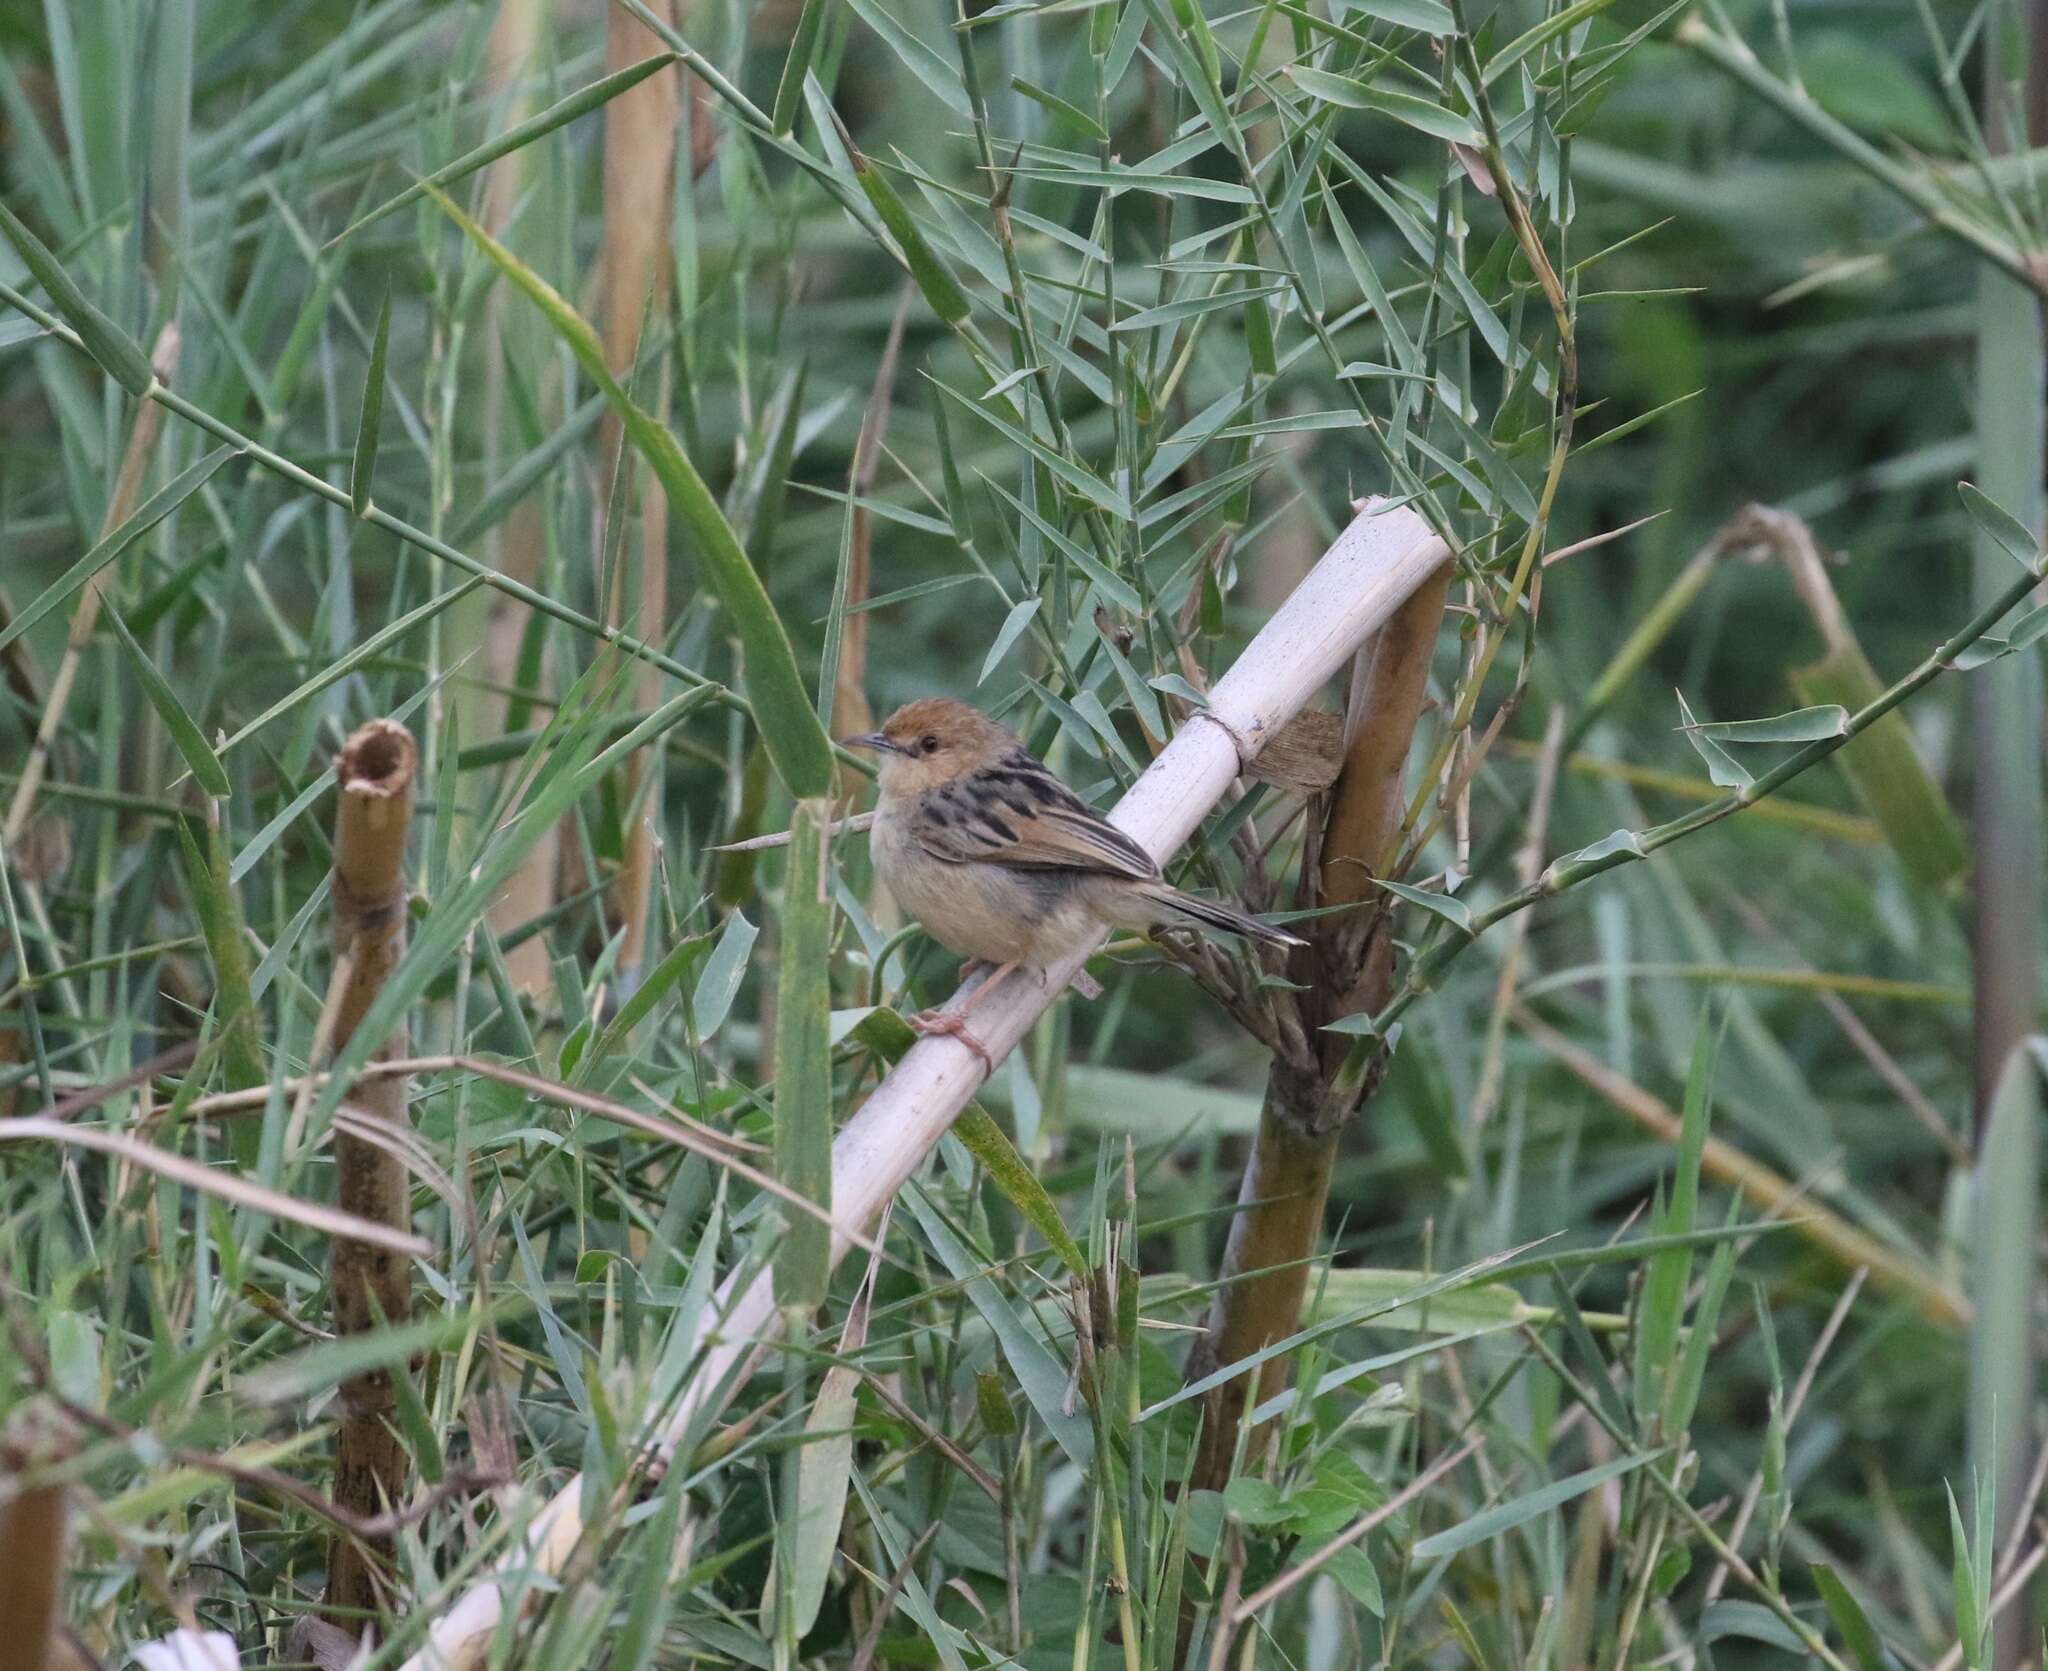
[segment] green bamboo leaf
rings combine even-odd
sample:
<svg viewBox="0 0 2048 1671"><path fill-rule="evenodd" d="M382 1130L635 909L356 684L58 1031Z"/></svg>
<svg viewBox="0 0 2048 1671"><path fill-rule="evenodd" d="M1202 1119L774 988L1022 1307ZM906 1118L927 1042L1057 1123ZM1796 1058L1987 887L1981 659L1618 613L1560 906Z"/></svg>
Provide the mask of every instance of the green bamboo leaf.
<svg viewBox="0 0 2048 1671"><path fill-rule="evenodd" d="M0 201L0 226L29 270L77 334L88 355L135 396L143 395L154 379L150 361L137 342L88 299L50 251L6 205Z"/></svg>
<svg viewBox="0 0 2048 1671"><path fill-rule="evenodd" d="M914 282L939 318L949 325L956 324L969 313L969 301L915 224L899 195L867 156L842 132L857 181L904 256Z"/></svg>
<svg viewBox="0 0 2048 1671"><path fill-rule="evenodd" d="M1284 283L1246 290L1225 290L1213 294L1191 297L1140 310L1107 327L1113 333L1137 331L1176 323L1212 312L1236 310L1249 304L1256 306L1259 300L1284 293L1289 288Z"/></svg>
<svg viewBox="0 0 2048 1671"><path fill-rule="evenodd" d="M1890 1671L1880 1639L1864 1612L1829 1564L1815 1562L1810 1564L1810 1571L1830 1618L1840 1633L1859 1671Z"/></svg>
<svg viewBox="0 0 2048 1671"><path fill-rule="evenodd" d="M1836 757L1860 803L1878 822L1907 873L1923 887L1949 887L1967 873L1971 859L1962 827L1946 795L1921 758L1905 714L1895 709L1877 720L1839 751ZM1792 671L1789 680L1802 702L1861 710L1880 695L1884 685L1856 642L1845 639L1818 662Z"/></svg>
<svg viewBox="0 0 2048 1671"><path fill-rule="evenodd" d="M387 289L374 332L350 476L350 497L352 514L360 520L371 510L371 487L375 466L383 406L386 359L392 310L392 296Z"/></svg>
<svg viewBox="0 0 2048 1671"><path fill-rule="evenodd" d="M587 1081L589 1070L624 1046L639 1023L654 1011L687 971L706 958L712 945L709 934L688 938L671 949L646 975L642 982L582 1053L577 1064L580 1071L572 1077L572 1083Z"/></svg>
<svg viewBox="0 0 2048 1671"><path fill-rule="evenodd" d="M1699 1640L1704 1645L1731 1636L1767 1644L1804 1659L1809 1657L1805 1643L1770 1608L1758 1603L1722 1599L1705 1609L1699 1624Z"/></svg>
<svg viewBox="0 0 2048 1671"><path fill-rule="evenodd" d="M826 8L826 0L804 0L778 82L772 113L772 129L778 136L791 133L802 99L804 82L810 70Z"/></svg>
<svg viewBox="0 0 2048 1671"><path fill-rule="evenodd" d="M988 1274L989 1261L962 1241L916 1184L911 1184L899 1198L908 1207L943 1266L962 1287L970 1301L994 1334L999 1348L1037 1414L1071 1461L1086 1472L1092 1465L1094 1456L1093 1428L1085 1411L1069 1409L1067 1396L1068 1374L1039 1336L1037 1329Z"/></svg>
<svg viewBox="0 0 2048 1671"><path fill-rule="evenodd" d="M1676 1246L1652 1256L1644 1273L1635 1338L1635 1389L1638 1414L1646 1418L1654 1407L1670 1410L1679 1370L1678 1341L1692 1263L1691 1249ZM1700 1171L1709 1118L1716 1035L1704 1014L1698 1022L1686 1087L1671 1197L1653 1228L1657 1234L1683 1236L1695 1229Z"/></svg>
<svg viewBox="0 0 2048 1671"><path fill-rule="evenodd" d="M1040 105L1057 116L1073 123L1089 137L1101 142L1108 142L1109 135L1094 118L1071 103L1046 89L1032 83L1020 75L1012 75L1010 82L1012 90Z"/></svg>
<svg viewBox="0 0 2048 1671"><path fill-rule="evenodd" d="M1469 936L1476 932L1471 909L1462 901L1442 893L1434 893L1409 885L1387 880L1377 880L1376 885L1404 900L1444 920L1461 933Z"/></svg>
<svg viewBox="0 0 2048 1671"><path fill-rule="evenodd" d="M0 630L1 650L72 596L97 573L121 555L136 539L167 517L209 481L222 465L241 451L237 447L223 446L200 458L138 508L119 526L97 542L73 565Z"/></svg>
<svg viewBox="0 0 2048 1671"><path fill-rule="evenodd" d="M984 476L985 483L1005 501L1039 534L1059 550L1101 589L1106 599L1118 607L1134 615L1144 613L1143 601L1134 587L1112 571L1095 555L1062 532L1052 523L994 479Z"/></svg>
<svg viewBox="0 0 2048 1671"><path fill-rule="evenodd" d="M571 93L555 104L420 179L394 197L355 220L324 247L330 249L366 227L438 189L451 184L605 104L679 58L672 50L651 56Z"/></svg>
<svg viewBox="0 0 2048 1671"><path fill-rule="evenodd" d="M225 755L280 716L384 654L391 645L401 642L417 627L459 602L484 583L487 576L473 575L391 621L270 705L223 741L218 752ZM467 760L458 760L458 766L467 766Z"/></svg>
<svg viewBox="0 0 2048 1671"><path fill-rule="evenodd" d="M220 799L231 795L231 784L220 761L198 726L111 604L106 605L106 617L131 656L145 694L170 733L173 742L202 789L209 795Z"/></svg>
<svg viewBox="0 0 2048 1671"><path fill-rule="evenodd" d="M1490 87L1498 77L1548 41L1575 28L1582 22L1613 4L1615 0L1576 0L1575 4L1566 7L1523 33L1489 60L1482 74L1482 83Z"/></svg>
<svg viewBox="0 0 2048 1671"><path fill-rule="evenodd" d="M1456 23L1450 8L1439 0L1347 0L1345 12L1360 12L1383 21L1435 36L1446 36L1456 32ZM1603 5L1611 0L1599 0Z"/></svg>
<svg viewBox="0 0 2048 1671"><path fill-rule="evenodd" d="M1732 1243L1724 1243L1713 1251L1678 1371L1667 1399L1666 1431L1675 1435L1688 1431L1698 1404L1708 1360L1718 1336L1718 1321L1732 1278L1737 1252Z"/></svg>
<svg viewBox="0 0 2048 1671"><path fill-rule="evenodd" d="M1964 481L1957 486L1966 511L1977 528L2029 572L2034 571L2042 561L2041 542L2022 522L1972 484Z"/></svg>
<svg viewBox="0 0 2048 1671"><path fill-rule="evenodd" d="M1035 1227L1076 1277L1087 1279L1091 1269L1048 1192L1003 1131L978 1104L970 1104L955 1121L952 1132L975 1157L1004 1196Z"/></svg>
<svg viewBox="0 0 2048 1671"><path fill-rule="evenodd" d="M206 820L207 840L203 849L184 818L175 821L204 938L214 969L215 991L214 1008L227 1089L248 1089L268 1082L261 1047L260 1023L252 989L248 942L239 901L229 876L228 860L217 819ZM262 1124L254 1119L231 1122L237 1161L246 1171L255 1165Z"/></svg>
<svg viewBox="0 0 2048 1671"><path fill-rule="evenodd" d="M1302 65L1292 65L1287 72L1304 93L1317 100L1344 108L1384 115L1436 138L1477 148L1485 144L1484 135L1469 117L1453 112L1432 101L1412 95L1381 90L1354 79Z"/></svg>
<svg viewBox="0 0 2048 1671"><path fill-rule="evenodd" d="M758 930L741 912L732 912L695 986L692 1000L691 1019L699 1038L711 1038L722 1025L743 980Z"/></svg>
<svg viewBox="0 0 2048 1671"><path fill-rule="evenodd" d="M832 1192L832 1117L830 1015L830 947L833 918L828 836L833 810L828 798L799 800L792 812L792 839L784 889L775 1025L774 1154L777 1179L830 1214ZM774 1289L780 1305L810 1310L825 1302L830 1268L830 1228L818 1215L790 1212L775 1251Z"/></svg>
<svg viewBox="0 0 2048 1671"><path fill-rule="evenodd" d="M236 1391L256 1403L283 1404L306 1399L368 1371L405 1365L423 1352L459 1350L489 1323L506 1324L533 1307L533 1299L525 1293L510 1293L488 1307L452 1310L405 1323L323 1342L271 1360L237 1379Z"/></svg>
<svg viewBox="0 0 2048 1671"><path fill-rule="evenodd" d="M1625 1457L1579 1472L1492 1507L1445 1531L1423 1539L1413 1546L1415 1560L1434 1560L1487 1541L1565 1503L1606 1482L1629 1473L1662 1457L1663 1449Z"/></svg>
<svg viewBox="0 0 2048 1671"><path fill-rule="evenodd" d="M1253 192L1242 184L1174 173L1120 168L1100 168L1021 165L1007 170L1018 177L1071 185L1105 188L1117 193L1134 190L1170 197L1187 197L1213 201L1248 205L1257 201Z"/></svg>
<svg viewBox="0 0 2048 1671"><path fill-rule="evenodd" d="M1028 452L1056 476L1094 503L1114 515L1127 520L1131 513L1128 501L1067 456L1039 441L988 408L942 382L937 382L940 391L1017 446Z"/></svg>
<svg viewBox="0 0 2048 1671"><path fill-rule="evenodd" d="M887 45L916 78L960 118L972 121L974 110L958 70L897 19L879 0L846 0L850 7Z"/></svg>
<svg viewBox="0 0 2048 1671"><path fill-rule="evenodd" d="M1677 694L1682 717L1681 732L1706 766L1710 780L1717 786L1725 788L1747 788L1753 781L1751 774L1714 740L1694 718L1682 693Z"/></svg>
<svg viewBox="0 0 2048 1671"><path fill-rule="evenodd" d="M837 1548L851 1481L856 1403L861 1372L843 1361L826 1370L804 1423L805 1441L797 1489L792 1544L791 1608L794 1636L800 1641L816 1622ZM840 1358L856 1358L867 1342L870 1293L865 1284L850 1306L837 1348Z"/></svg>
<svg viewBox="0 0 2048 1671"><path fill-rule="evenodd" d="M789 639L759 578L709 488L668 430L631 399L609 371L598 336L565 299L436 188L428 192L510 281L534 301L621 419L622 425L661 481L672 508L691 530L700 567L732 619L743 649L744 684L763 743L786 786L800 798L829 792L835 773L833 750L804 686Z"/></svg>
<svg viewBox="0 0 2048 1671"><path fill-rule="evenodd" d="M1823 704L1769 717L1749 720L1695 723L1688 727L1701 735L1719 741L1739 744L1780 743L1803 743L1847 735L1849 718L1847 710L1838 704Z"/></svg>
<svg viewBox="0 0 2048 1671"><path fill-rule="evenodd" d="M1012 607L987 654L976 682L985 683L990 675L1000 664L1041 607L1041 599L1033 597L1022 600Z"/></svg>

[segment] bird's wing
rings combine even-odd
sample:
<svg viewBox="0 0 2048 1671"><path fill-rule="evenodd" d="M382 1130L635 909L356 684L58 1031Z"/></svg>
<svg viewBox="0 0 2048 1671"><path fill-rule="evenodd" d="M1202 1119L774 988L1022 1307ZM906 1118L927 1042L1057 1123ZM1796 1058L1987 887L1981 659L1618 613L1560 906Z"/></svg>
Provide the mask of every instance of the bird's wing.
<svg viewBox="0 0 2048 1671"><path fill-rule="evenodd" d="M1157 880L1161 872L1150 854L1069 792L1041 763L1021 749L924 796L912 820L912 835L930 856L951 863L986 863L1018 868L1074 870L1141 881Z"/></svg>

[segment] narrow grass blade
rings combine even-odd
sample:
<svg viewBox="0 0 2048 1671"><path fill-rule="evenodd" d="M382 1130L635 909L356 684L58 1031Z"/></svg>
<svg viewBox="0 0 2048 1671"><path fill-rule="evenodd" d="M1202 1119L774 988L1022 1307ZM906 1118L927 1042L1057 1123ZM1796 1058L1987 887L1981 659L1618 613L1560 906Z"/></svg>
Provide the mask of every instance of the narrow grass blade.
<svg viewBox="0 0 2048 1671"><path fill-rule="evenodd" d="M977 1104L970 1104L956 1120L952 1132L984 1168L999 1190L1040 1233L1076 1278L1087 1278L1091 1270L1078 1243L1074 1240L1049 1193L993 1119Z"/></svg>
<svg viewBox="0 0 2048 1671"><path fill-rule="evenodd" d="M105 616L129 653L146 696L155 709L192 774L206 793L219 799L230 795L232 786L219 759L194 720L113 607L108 605Z"/></svg>
<svg viewBox="0 0 2048 1671"><path fill-rule="evenodd" d="M198 460L140 506L116 528L99 540L73 565L0 630L0 651L62 604L132 544L196 493L240 449L224 445Z"/></svg>
<svg viewBox="0 0 2048 1671"><path fill-rule="evenodd" d="M1487 1541L1565 1503L1602 1484L1657 1460L1664 1454L1661 1450L1624 1457L1577 1473L1490 1508L1445 1531L1423 1539L1414 1545L1413 1557L1420 1561L1437 1559Z"/></svg>
<svg viewBox="0 0 2048 1671"><path fill-rule="evenodd" d="M1439 139L1476 148L1485 144L1484 134L1470 118L1431 101L1412 95L1382 90L1336 74L1296 64L1288 69L1289 76L1309 97L1344 108L1386 116Z"/></svg>
<svg viewBox="0 0 2048 1671"><path fill-rule="evenodd" d="M790 134L803 100L804 81L810 70L828 0L803 0L803 4L779 78L771 116L773 131L780 136Z"/></svg>
<svg viewBox="0 0 2048 1671"><path fill-rule="evenodd" d="M215 974L214 1012L228 1089L245 1089L265 1083L268 1077L261 1051L259 1022L252 993L248 941L239 901L229 877L227 855L217 821L209 818L205 847L197 840L185 819L175 824L193 889L201 928ZM254 1121L237 1122L237 1132L261 1135Z"/></svg>
<svg viewBox="0 0 2048 1671"><path fill-rule="evenodd" d="M371 489L382 417L386 361L392 310L392 294L387 290L375 327L350 476L350 497L352 514L359 519L367 515L371 507Z"/></svg>
<svg viewBox="0 0 2048 1671"><path fill-rule="evenodd" d="M149 359L137 342L88 299L53 255L2 201L0 204L0 226L29 270L76 333L88 354L112 377L139 398L150 386L154 378Z"/></svg>
<svg viewBox="0 0 2048 1671"><path fill-rule="evenodd" d="M324 247L331 249L355 233L433 191L449 185L598 108L678 59L675 52L659 52L585 87L435 171L353 222Z"/></svg>
<svg viewBox="0 0 2048 1671"><path fill-rule="evenodd" d="M969 1248L943 1219L921 1190L912 1184L899 1199L906 1204L945 1268L963 1287L970 1302L995 1335L998 1347L1035 1411L1070 1460L1085 1471L1091 1467L1094 1454L1093 1428L1085 1411L1067 1409L1067 1373L1039 1336L1034 1326L987 1273L988 1261Z"/></svg>
<svg viewBox="0 0 2048 1671"><path fill-rule="evenodd" d="M1828 1563L1810 1563L1810 1571L1831 1620L1840 1633L1858 1671L1891 1671L1880 1639L1863 1610Z"/></svg>
<svg viewBox="0 0 2048 1671"><path fill-rule="evenodd" d="M513 284L533 300L621 419L623 427L658 475L674 510L691 529L702 570L730 614L744 650L745 686L766 749L786 785L798 798L829 793L834 777L833 751L803 684L788 636L759 578L709 488L667 428L630 399L609 370L598 336L564 298L438 190L429 193Z"/></svg>
<svg viewBox="0 0 2048 1671"><path fill-rule="evenodd" d="M833 914L827 833L832 815L829 799L801 800L793 810L790 855L785 879L775 1033L775 1164L779 1181L817 1205L822 1215L831 1213L832 1127L830 1015L830 948ZM775 1250L775 1293L783 1307L815 1308L825 1300L830 1268L830 1236L826 1216L792 1213Z"/></svg>
<svg viewBox="0 0 2048 1671"><path fill-rule="evenodd" d="M1639 1419L1661 1404L1667 1411L1679 1376L1678 1341L1692 1261L1691 1248L1680 1245L1658 1253L1648 1261L1639 1303L1635 1341L1636 1402ZM1669 1201L1654 1228L1658 1234L1683 1236L1695 1229L1701 1165L1708 1126L1717 1034L1704 1013L1698 1022L1686 1087L1676 1163Z"/></svg>
<svg viewBox="0 0 2048 1671"><path fill-rule="evenodd" d="M742 913L733 911L693 989L692 1020L699 1037L711 1038L722 1026L746 972L749 957L759 931Z"/></svg>
<svg viewBox="0 0 2048 1671"><path fill-rule="evenodd" d="M916 225L894 187L864 154L845 138L858 183L902 253L913 280L939 319L950 325L957 324L970 312L967 298Z"/></svg>
<svg viewBox="0 0 2048 1671"><path fill-rule="evenodd" d="M862 1372L849 1363L836 1363L825 1372L804 1423L806 1443L795 1505L790 1593L793 1633L800 1640L817 1621L837 1546L851 1482L856 1402ZM869 1277L851 1306L837 1346L840 1358L858 1356L867 1341L871 1286L878 1264L871 1263Z"/></svg>

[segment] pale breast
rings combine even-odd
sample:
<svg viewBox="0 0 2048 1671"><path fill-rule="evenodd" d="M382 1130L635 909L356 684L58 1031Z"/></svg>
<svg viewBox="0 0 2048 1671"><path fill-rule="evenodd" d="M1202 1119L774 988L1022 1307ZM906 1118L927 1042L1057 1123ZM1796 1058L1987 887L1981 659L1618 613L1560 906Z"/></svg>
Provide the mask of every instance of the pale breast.
<svg viewBox="0 0 2048 1671"><path fill-rule="evenodd" d="M1082 901L1075 878L1059 872L1026 872L991 863L953 863L932 857L913 838L904 819L892 816L885 806L872 829L870 843L878 874L900 907L942 945L957 954L997 964L1019 962L1036 969L1085 942L1100 926Z"/></svg>

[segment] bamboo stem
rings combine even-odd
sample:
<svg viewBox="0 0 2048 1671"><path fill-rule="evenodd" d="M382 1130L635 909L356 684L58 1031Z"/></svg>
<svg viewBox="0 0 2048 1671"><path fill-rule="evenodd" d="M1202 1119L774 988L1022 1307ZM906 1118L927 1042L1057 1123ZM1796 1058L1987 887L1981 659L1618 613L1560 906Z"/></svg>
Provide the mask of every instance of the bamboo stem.
<svg viewBox="0 0 2048 1671"><path fill-rule="evenodd" d="M2039 1078L2027 1047L2039 1006L2043 871L2043 683L2036 655L2009 656L1976 671L1970 694L1973 819L1971 864L1976 1167L1972 1183L1970 1292L1974 1305L1966 1441L1975 1490L1991 1497L1993 1535L2002 1543L2032 1516L2020 1492L2029 1467L2039 1375L2036 1350L2037 1240L2041 1228ZM1977 273L1974 415L1977 485L2040 541L2048 522L2042 482L2048 467L2048 427L2044 427L2048 350L2039 260L2011 277L1980 264ZM1982 64L1984 136L1993 154L2041 145L2042 63L2035 55L2048 38L2048 18L2032 3L2011 8L1986 35ZM2011 573L2007 554L1981 529L1972 542L1972 597L1981 604L1996 600ZM1990 1663L2001 1671L2037 1663L2023 1610L1994 1619Z"/></svg>
<svg viewBox="0 0 2048 1671"><path fill-rule="evenodd" d="M1344 1016L1374 1011L1392 992L1392 950L1385 911L1354 910L1312 919L1293 974L1300 983L1301 1034L1311 1041L1306 1061L1275 1055L1253 1147L1244 1172L1206 1336L1188 1360L1187 1375L1196 1380L1250 1356L1295 1330L1308 1284L1342 1127L1362 1097L1332 1100L1329 1086L1346 1053L1346 1039L1317 1030ZM1366 647L1348 718L1351 734L1343 767L1332 791L1321 840L1304 858L1303 895L1317 906L1358 905L1370 899L1398 838L1405 805L1403 777L1447 600L1450 564L1425 579ZM1222 1382L1206 1395L1201 1447L1192 1482L1197 1489L1221 1489L1230 1477L1244 1411L1283 1389L1292 1364L1282 1356L1252 1374Z"/></svg>
<svg viewBox="0 0 2048 1671"><path fill-rule="evenodd" d="M50 1671L71 1661L58 1651L57 1636L62 1615L63 1563L67 1516L66 1489L61 1483L47 1482L0 1493L0 1622L6 1626L8 1646L0 1649L0 1662L23 1671ZM0 1481L44 1468L75 1448L40 1418L37 1404L24 1405L8 1433L0 1437Z"/></svg>
<svg viewBox="0 0 2048 1671"><path fill-rule="evenodd" d="M418 756L413 737L401 724L378 719L355 731L335 761L339 792L335 827L331 939L336 961L335 1047L345 1046L405 950L407 898L404 867ZM398 1505L408 1490L411 1460L393 1424L396 1401L392 1370L375 1370L342 1382L333 1497L345 1511L368 1520ZM330 1253L333 1327L339 1337L406 1322L410 1313L411 1264L390 1248L337 1238ZM402 1232L411 1224L410 1185L395 1145L376 1144L337 1128L334 1137L338 1203L344 1210ZM389 1538L362 1540L338 1534L331 1547L326 1604L340 1622L359 1629L361 1617L377 1608L381 1576L394 1548ZM350 1100L366 1117L402 1131L408 1127L406 1078L396 1075L365 1079ZM403 1022L388 1034L379 1056L404 1057L410 1046Z"/></svg>
<svg viewBox="0 0 2048 1671"><path fill-rule="evenodd" d="M1449 550L1414 510L1368 503L1211 693L1209 705L1185 725L1119 803L1111 820L1157 857L1170 853L1184 841L1262 747L1449 558ZM852 1245L844 1227L872 1222L950 1126L985 1077L983 1063L969 1047L950 1037L932 1035L910 1049L841 1131L833 1149L834 1261ZM561 1572L584 1536L580 1474L531 1516L501 1566L448 1608L403 1671L475 1671L508 1609L534 1606L546 1589L532 1578ZM768 1271L744 1268L727 1276L714 1305L719 1334L650 1450L657 1465L736 1393L781 1321ZM1086 961L1086 950L1048 968L1044 984L1011 980L974 1010L976 1034L997 1059L1016 1046ZM947 1005L956 1014L974 989L969 985Z"/></svg>

